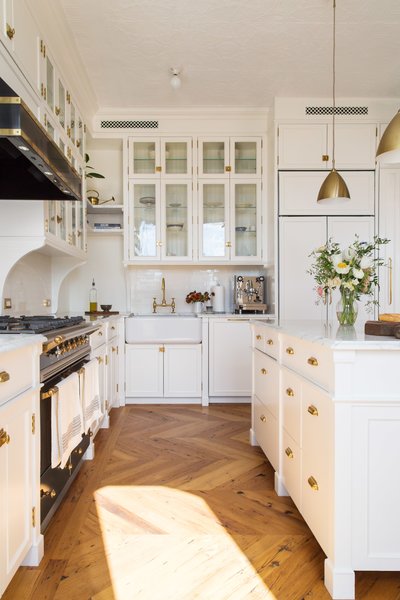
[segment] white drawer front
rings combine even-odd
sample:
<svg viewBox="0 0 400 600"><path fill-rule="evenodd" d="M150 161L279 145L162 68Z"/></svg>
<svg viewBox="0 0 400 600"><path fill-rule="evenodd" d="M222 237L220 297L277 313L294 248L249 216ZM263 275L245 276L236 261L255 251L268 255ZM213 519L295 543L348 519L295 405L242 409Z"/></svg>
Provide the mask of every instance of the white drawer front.
<svg viewBox="0 0 400 600"><path fill-rule="evenodd" d="M281 373L281 381L280 386L282 413L282 425L299 446L301 445L301 439L300 435L301 423L302 391L302 382L301 378L291 371L283 367Z"/></svg>
<svg viewBox="0 0 400 600"><path fill-rule="evenodd" d="M283 429L282 434L282 458L281 458L283 482L288 492L298 508L301 510L301 458L299 446L287 432Z"/></svg>
<svg viewBox="0 0 400 600"><path fill-rule="evenodd" d="M276 361L268 356L257 350L254 350L254 393L263 404L276 418L278 417L279 401L279 367Z"/></svg>
<svg viewBox="0 0 400 600"><path fill-rule="evenodd" d="M118 322L117 320L113 320L106 323L106 340L109 341L114 340L117 338L118 332Z"/></svg>
<svg viewBox="0 0 400 600"><path fill-rule="evenodd" d="M284 365L298 372L307 378L322 386L324 389L331 390L333 385L334 369L332 359L332 355L329 349L316 343L310 342L286 335L282 335L281 360Z"/></svg>
<svg viewBox="0 0 400 600"><path fill-rule="evenodd" d="M96 331L91 334L90 335L90 344L92 348L96 348L102 344L106 343L107 336L106 329L107 331L106 324L102 324Z"/></svg>
<svg viewBox="0 0 400 600"><path fill-rule="evenodd" d="M27 389L32 386L34 379L34 367L33 362L32 347L28 347L8 352L0 353L0 404L3 404L11 398L16 396Z"/></svg>
<svg viewBox="0 0 400 600"><path fill-rule="evenodd" d="M279 463L278 426L277 420L267 408L260 401L255 395L253 398L253 426L257 442L258 442L274 469L278 470Z"/></svg>
<svg viewBox="0 0 400 600"><path fill-rule="evenodd" d="M260 325L253 325L253 346L259 350L269 355L274 358L278 358L278 332L273 328Z"/></svg>

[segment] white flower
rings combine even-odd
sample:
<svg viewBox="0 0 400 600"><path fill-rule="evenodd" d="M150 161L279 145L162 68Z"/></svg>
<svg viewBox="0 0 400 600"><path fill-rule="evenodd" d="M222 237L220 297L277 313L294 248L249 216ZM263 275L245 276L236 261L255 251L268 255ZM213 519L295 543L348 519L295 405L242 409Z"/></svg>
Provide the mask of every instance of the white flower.
<svg viewBox="0 0 400 600"><path fill-rule="evenodd" d="M340 254L335 254L331 255L330 259L333 265L336 267L338 263L342 262L343 261L341 252Z"/></svg>
<svg viewBox="0 0 400 600"><path fill-rule="evenodd" d="M326 249L326 245L324 245L319 247L314 250L314 253L319 254L325 251Z"/></svg>
<svg viewBox="0 0 400 600"><path fill-rule="evenodd" d="M364 275L364 271L361 269L353 268L352 271L352 275L359 280L363 279Z"/></svg>
<svg viewBox="0 0 400 600"><path fill-rule="evenodd" d="M344 250L343 253L343 258L347 260L350 260L355 256L356 252L353 246L350 246Z"/></svg>
<svg viewBox="0 0 400 600"><path fill-rule="evenodd" d="M372 267L373 263L373 261L371 257L369 256L364 256L361 258L360 265L361 269L366 269Z"/></svg>
<svg viewBox="0 0 400 600"><path fill-rule="evenodd" d="M345 274L349 273L350 269L350 265L343 261L336 263L335 265L335 269L337 273L341 274Z"/></svg>
<svg viewBox="0 0 400 600"><path fill-rule="evenodd" d="M358 279L354 279L352 281L351 279L351 283L355 286L353 287L357 287L359 285L359 281Z"/></svg>
<svg viewBox="0 0 400 600"><path fill-rule="evenodd" d="M352 282L343 282L341 286L342 287L349 290L350 291L354 291L354 287Z"/></svg>

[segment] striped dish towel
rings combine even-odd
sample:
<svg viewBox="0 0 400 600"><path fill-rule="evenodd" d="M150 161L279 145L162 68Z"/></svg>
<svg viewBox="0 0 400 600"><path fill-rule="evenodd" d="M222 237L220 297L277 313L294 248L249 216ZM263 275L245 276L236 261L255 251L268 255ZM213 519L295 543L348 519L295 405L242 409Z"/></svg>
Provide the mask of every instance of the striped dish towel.
<svg viewBox="0 0 400 600"><path fill-rule="evenodd" d="M82 440L82 435L84 432L82 410L80 398L79 381L78 373L73 373L57 384L58 392L52 396L52 466L54 469L59 463L61 468L65 467L72 451Z"/></svg>
<svg viewBox="0 0 400 600"><path fill-rule="evenodd" d="M99 367L97 359L95 358L86 363L82 369L79 376L80 388L80 393L82 405L82 411L84 422L84 429L85 433L94 428L94 425L103 415L100 404L99 383Z"/></svg>

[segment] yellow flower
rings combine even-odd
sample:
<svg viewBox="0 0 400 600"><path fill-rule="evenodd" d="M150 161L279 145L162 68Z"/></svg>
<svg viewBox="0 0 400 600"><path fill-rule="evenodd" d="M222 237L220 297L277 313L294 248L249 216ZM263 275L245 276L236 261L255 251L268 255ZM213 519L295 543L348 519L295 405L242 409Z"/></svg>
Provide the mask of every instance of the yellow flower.
<svg viewBox="0 0 400 600"><path fill-rule="evenodd" d="M348 273L350 269L350 265L349 265L345 262L341 261L343 262L339 262L335 265L335 269L337 273L342 274L346 274Z"/></svg>

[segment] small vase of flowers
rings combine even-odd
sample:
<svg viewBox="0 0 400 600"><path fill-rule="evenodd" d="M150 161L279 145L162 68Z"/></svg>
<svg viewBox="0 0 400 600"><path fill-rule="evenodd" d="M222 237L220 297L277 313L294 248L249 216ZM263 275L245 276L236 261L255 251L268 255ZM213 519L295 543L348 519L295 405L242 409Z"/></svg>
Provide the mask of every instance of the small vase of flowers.
<svg viewBox="0 0 400 600"><path fill-rule="evenodd" d="M375 236L371 242L361 242L356 234L354 242L342 250L339 245L330 238L326 244L315 250L309 256L315 260L307 272L313 276L316 282L317 302L332 302L332 291L337 288L340 292L341 297L336 308L336 313L340 325L354 325L357 317L357 302L363 294L370 297L365 306L371 310L378 302L374 297L375 288L379 287L377 270L378 266L383 265L383 260L379 258L378 250L381 245L389 243L388 239Z"/></svg>
<svg viewBox="0 0 400 600"><path fill-rule="evenodd" d="M210 296L209 292L197 292L196 290L187 294L186 299L186 303L193 304L194 312L199 313L203 312L203 307L204 303L210 301Z"/></svg>

